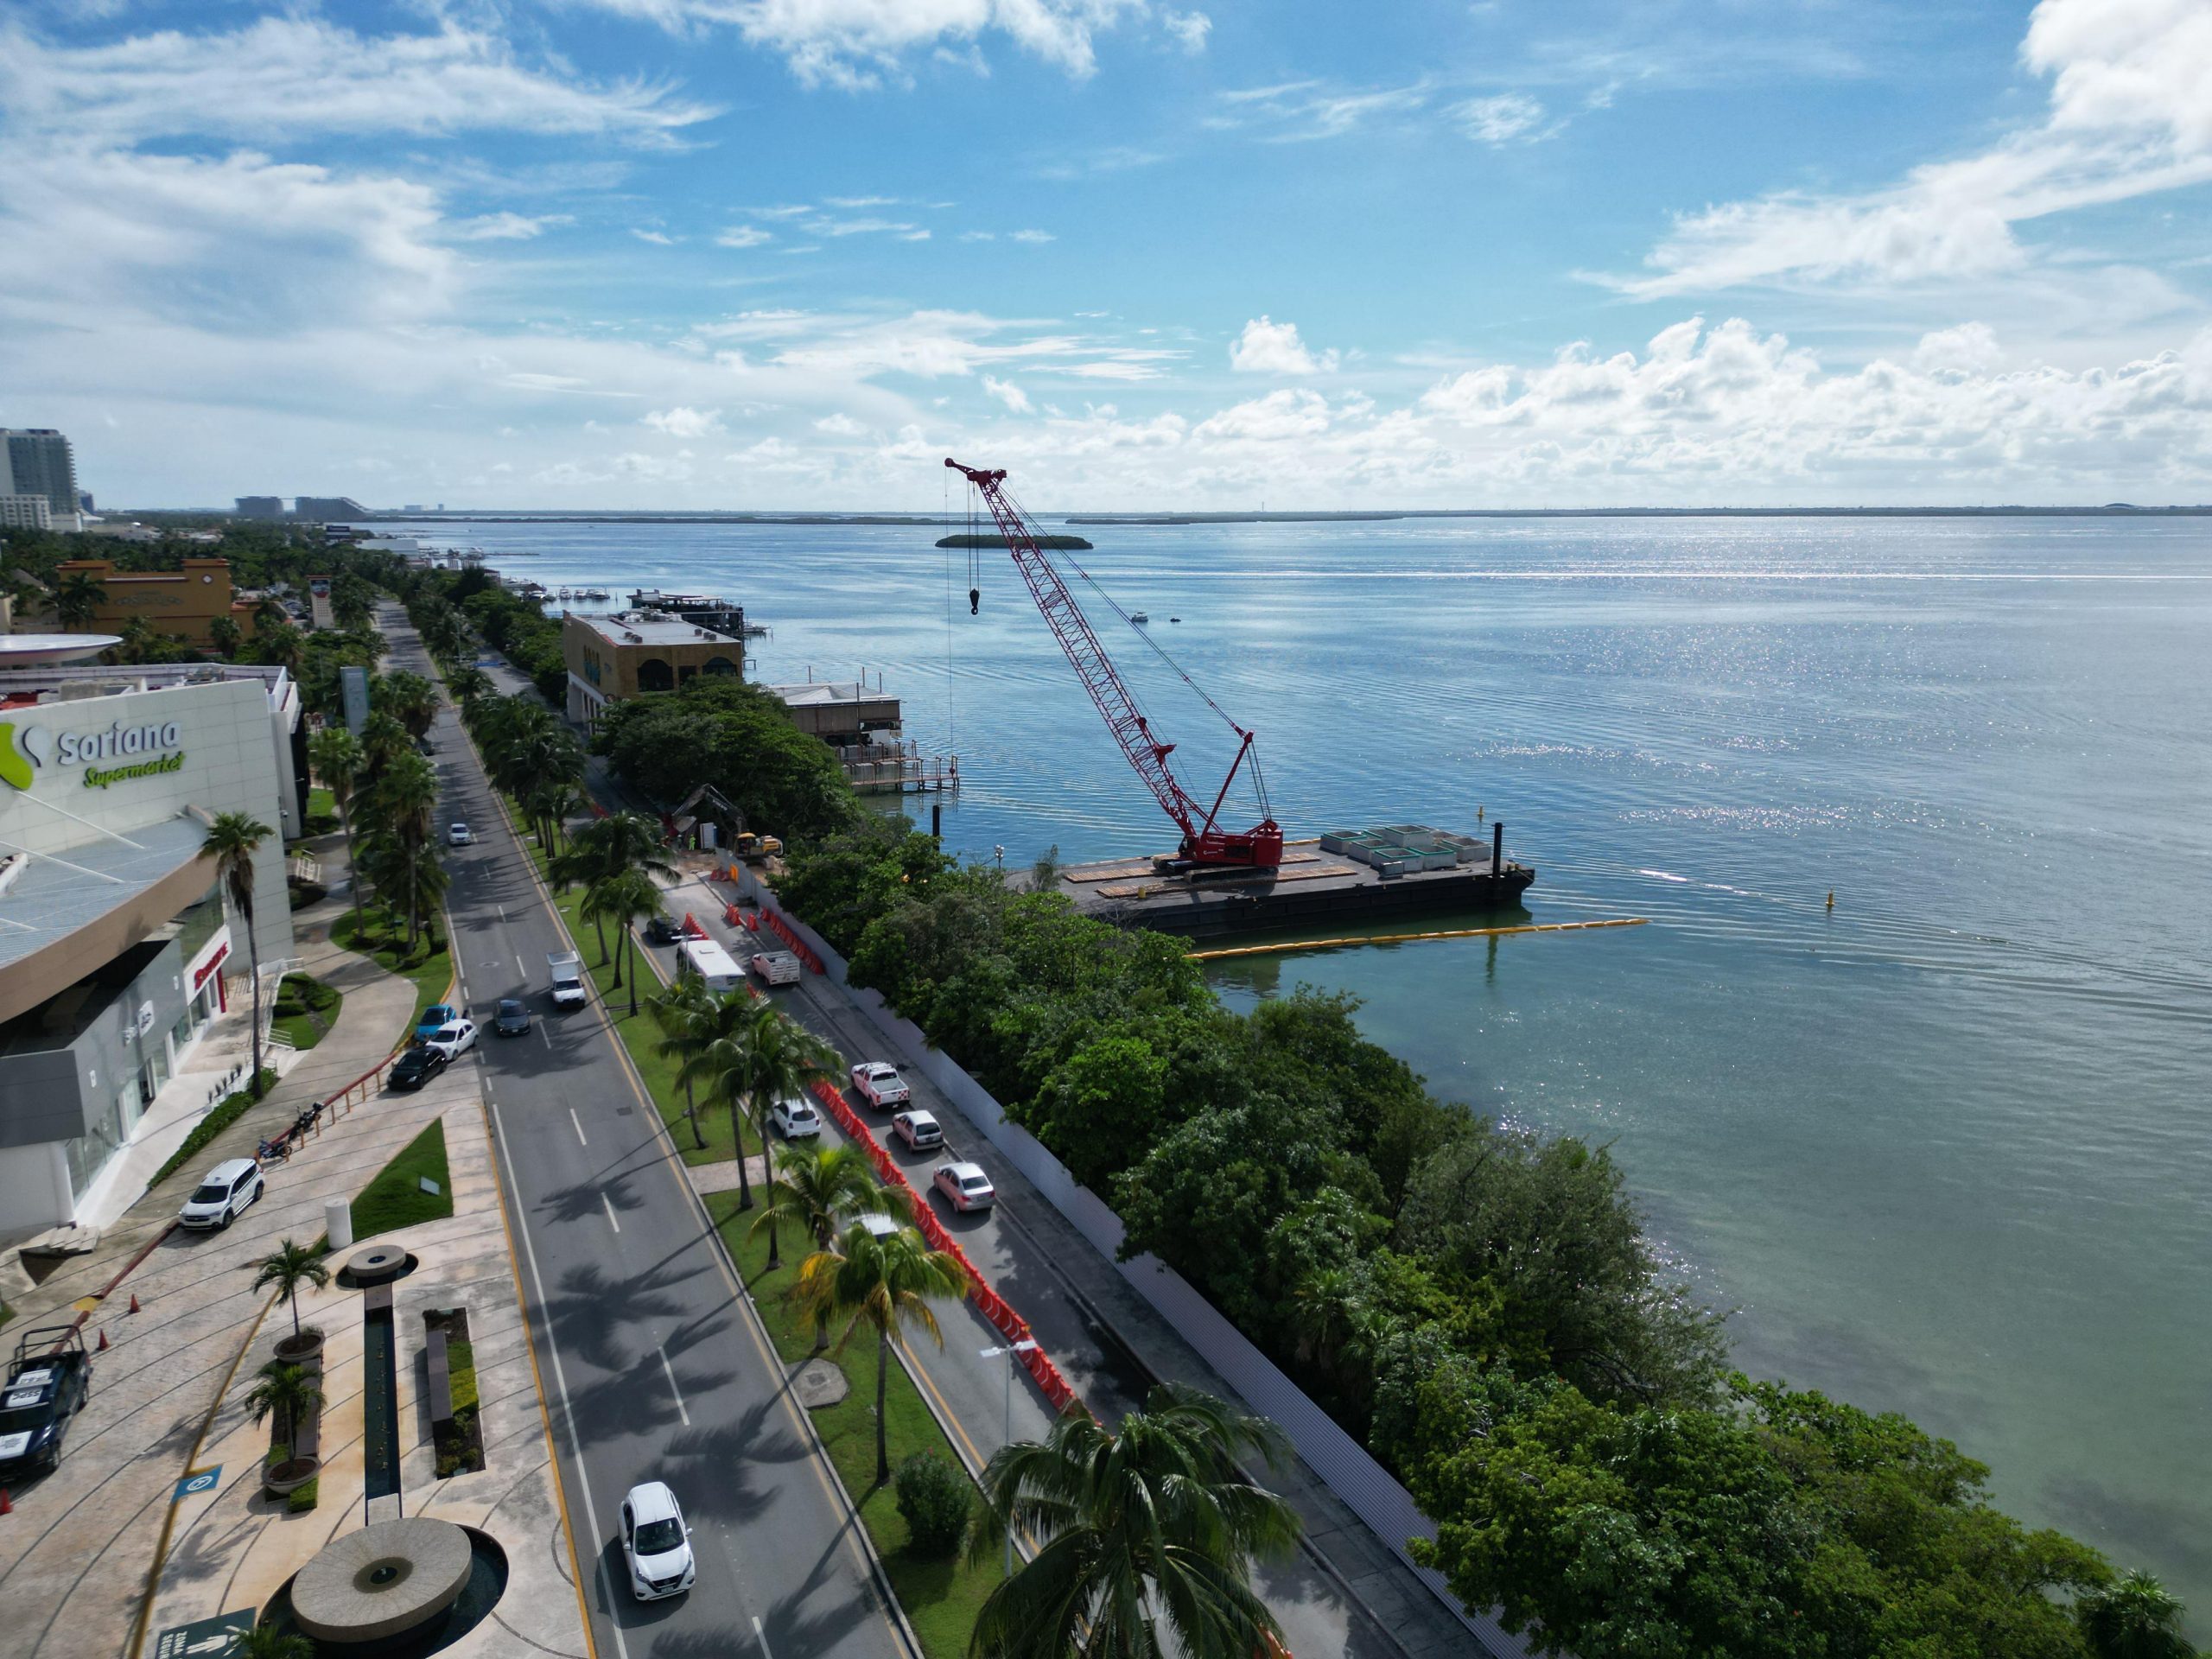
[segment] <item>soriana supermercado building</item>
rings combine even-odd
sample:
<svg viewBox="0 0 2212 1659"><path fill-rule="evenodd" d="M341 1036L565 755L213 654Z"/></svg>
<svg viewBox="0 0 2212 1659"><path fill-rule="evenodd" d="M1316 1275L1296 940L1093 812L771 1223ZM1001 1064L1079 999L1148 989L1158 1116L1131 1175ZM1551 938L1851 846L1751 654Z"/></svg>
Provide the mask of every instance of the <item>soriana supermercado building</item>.
<svg viewBox="0 0 2212 1659"><path fill-rule="evenodd" d="M54 666L0 669L0 1239L84 1217L113 1186L133 1138L202 1107L206 1084L177 1077L216 1020L247 989L248 944L200 849L210 818L223 811L245 810L276 830L255 862L255 925L267 990L293 950L283 841L300 834L305 810L304 732L296 687L281 669L196 664L125 669Z"/></svg>

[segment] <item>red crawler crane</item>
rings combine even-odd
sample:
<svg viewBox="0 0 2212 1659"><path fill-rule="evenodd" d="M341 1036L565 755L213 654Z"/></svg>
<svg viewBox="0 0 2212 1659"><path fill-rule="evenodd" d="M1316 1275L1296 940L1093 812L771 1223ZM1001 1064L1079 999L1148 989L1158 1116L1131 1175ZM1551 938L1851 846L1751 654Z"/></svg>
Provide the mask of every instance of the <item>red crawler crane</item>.
<svg viewBox="0 0 2212 1659"><path fill-rule="evenodd" d="M1003 491L1006 471L973 469L947 457L944 466L959 472L980 492L1043 616L1130 764L1183 834L1176 861L1198 870L1243 868L1274 871L1281 861L1283 836L1269 813L1263 779L1254 758L1253 771L1263 820L1244 834L1224 831L1216 821L1231 785L1254 748L1254 735L1205 698L1241 740L1236 756L1211 806L1202 809L1183 787L1166 761L1175 745L1158 740L1073 595L1041 546L1034 526Z"/></svg>

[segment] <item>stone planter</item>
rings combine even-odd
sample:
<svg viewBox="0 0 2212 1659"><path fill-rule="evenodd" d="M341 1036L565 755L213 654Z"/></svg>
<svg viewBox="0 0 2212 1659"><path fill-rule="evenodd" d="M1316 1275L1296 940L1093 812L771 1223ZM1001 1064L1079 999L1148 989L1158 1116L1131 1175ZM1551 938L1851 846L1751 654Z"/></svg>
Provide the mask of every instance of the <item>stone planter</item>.
<svg viewBox="0 0 2212 1659"><path fill-rule="evenodd" d="M264 1466L263 1490L267 1496L278 1498L287 1497L294 1491L318 1478L321 1465L320 1457L293 1458L283 1463Z"/></svg>
<svg viewBox="0 0 2212 1659"><path fill-rule="evenodd" d="M318 1327L306 1327L296 1336L287 1334L275 1344L274 1357L283 1363L302 1365L315 1372L320 1372L320 1359L325 1343L324 1334Z"/></svg>

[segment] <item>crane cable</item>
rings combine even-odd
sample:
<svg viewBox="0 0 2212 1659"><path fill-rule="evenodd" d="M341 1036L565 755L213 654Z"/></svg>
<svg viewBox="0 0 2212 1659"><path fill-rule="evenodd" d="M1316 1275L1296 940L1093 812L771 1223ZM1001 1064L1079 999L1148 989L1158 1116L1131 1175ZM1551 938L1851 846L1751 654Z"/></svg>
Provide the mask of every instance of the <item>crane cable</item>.
<svg viewBox="0 0 2212 1659"><path fill-rule="evenodd" d="M1062 551L1061 561L1077 575L1229 728L1243 739L1249 740L1252 734L1236 722L1154 638L1148 629L1136 624L1125 608L1070 554ZM1041 556L1051 557L1034 520L1001 481L999 491L1037 544ZM1255 743L1246 750L1263 817L1272 817L1264 778Z"/></svg>

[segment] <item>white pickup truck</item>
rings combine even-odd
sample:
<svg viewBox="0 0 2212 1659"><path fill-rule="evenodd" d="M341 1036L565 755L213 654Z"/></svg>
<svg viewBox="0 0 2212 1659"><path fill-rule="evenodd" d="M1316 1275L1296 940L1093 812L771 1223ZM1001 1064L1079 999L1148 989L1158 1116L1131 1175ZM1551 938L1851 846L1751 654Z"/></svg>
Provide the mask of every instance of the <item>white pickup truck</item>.
<svg viewBox="0 0 2212 1659"><path fill-rule="evenodd" d="M797 954L787 951L763 951L753 955L749 964L752 971L768 985L776 986L798 983L802 976L803 966Z"/></svg>
<svg viewBox="0 0 2212 1659"><path fill-rule="evenodd" d="M586 1002L587 995L582 979L581 957L576 952L549 952L548 962L552 1000L557 1007L577 1006Z"/></svg>

